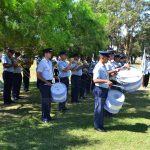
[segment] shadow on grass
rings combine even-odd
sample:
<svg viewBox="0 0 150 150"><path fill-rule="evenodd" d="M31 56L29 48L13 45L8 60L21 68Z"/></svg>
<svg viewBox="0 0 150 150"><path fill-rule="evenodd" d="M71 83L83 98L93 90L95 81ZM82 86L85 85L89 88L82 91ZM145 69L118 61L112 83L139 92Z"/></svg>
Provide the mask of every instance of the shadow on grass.
<svg viewBox="0 0 150 150"><path fill-rule="evenodd" d="M102 142L99 140L91 140L87 137L82 137L75 134L69 133L74 130L79 132L79 130L85 131L85 134L87 128L92 128L93 124L93 106L89 107L94 102L88 102L84 104L80 104L74 107L70 105L71 110L64 114L58 113L57 108L57 104L52 104L52 113L54 116L54 120L49 124L42 124L40 118L41 114L40 109L40 96L38 91L33 82L31 85L30 92L25 94L31 94L28 100L22 100L17 104L6 107L3 106L0 112L1 127L0 130L0 140L1 138L0 147L2 149L19 149L24 150L28 149L51 150L64 150L68 148L82 146L86 145L86 146Z"/></svg>
<svg viewBox="0 0 150 150"><path fill-rule="evenodd" d="M116 131L114 130L120 131L124 131L137 132L146 133L146 131L147 131L149 126L145 124L139 123L134 124L136 125L121 125L109 126L109 129L107 130L111 130Z"/></svg>
<svg viewBox="0 0 150 150"><path fill-rule="evenodd" d="M149 92L147 91L139 90L133 93L127 93L126 96L126 103L123 107L123 109L122 109L120 114L119 112L119 117L126 118L141 118L150 119L150 111L148 107L150 107L150 99L148 98L149 96Z"/></svg>
<svg viewBox="0 0 150 150"><path fill-rule="evenodd" d="M91 140L86 136L80 136L80 130L82 130L82 135L86 134L87 130L93 128L93 115L94 101L92 96L89 96L87 102L79 104L75 106L69 104L70 111L64 114L59 113L57 110L57 104L52 104L52 112L54 119L50 124L42 124L40 118L41 114L40 109L40 95L38 90L37 90L35 82L30 84L30 92L24 94L29 94L27 100L20 100L19 104L17 104L16 108L11 107L7 109L3 107L0 113L0 121L1 125L0 132L0 140L1 138L0 147L2 149L19 149L24 150L28 149L51 150L63 150L68 149L73 147L77 147L86 146L98 143L100 144L102 142L99 140ZM150 104L148 100L145 96L147 93L144 94L143 91L137 91L139 92L127 94L127 99L126 103L121 111L117 116L119 118L143 118L150 119L150 114L146 109ZM135 132L146 133L149 126L145 125L147 124L138 123L134 125L124 124L119 124L116 119L115 125L110 123L114 120L108 120L108 129L116 131L126 131ZM130 111L134 107L135 111ZM74 132L78 132L75 135Z"/></svg>

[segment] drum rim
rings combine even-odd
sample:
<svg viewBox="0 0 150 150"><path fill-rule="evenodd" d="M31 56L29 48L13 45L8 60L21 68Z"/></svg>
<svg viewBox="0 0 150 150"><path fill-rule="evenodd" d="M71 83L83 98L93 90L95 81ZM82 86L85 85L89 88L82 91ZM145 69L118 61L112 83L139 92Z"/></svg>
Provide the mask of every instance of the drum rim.
<svg viewBox="0 0 150 150"><path fill-rule="evenodd" d="M117 91L117 92L121 93L121 97L119 98L117 98L118 103L119 102L123 102L125 101L125 95L123 94L124 93L118 90L111 89L108 91L108 95L106 101L109 97L109 92L113 91ZM123 101L122 100L120 101L120 99L123 99ZM111 98L110 99L111 101Z"/></svg>
<svg viewBox="0 0 150 150"><path fill-rule="evenodd" d="M61 82L56 83L52 84L51 89L51 93L52 91L53 90L55 85L59 84L64 85L62 86L66 89L64 90L67 90L67 88L65 84Z"/></svg>

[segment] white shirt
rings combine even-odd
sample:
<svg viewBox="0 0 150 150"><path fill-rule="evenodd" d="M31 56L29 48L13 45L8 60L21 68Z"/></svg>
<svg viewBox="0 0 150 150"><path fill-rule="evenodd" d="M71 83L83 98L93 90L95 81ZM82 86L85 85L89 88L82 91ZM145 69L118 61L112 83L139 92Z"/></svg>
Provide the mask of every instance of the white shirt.
<svg viewBox="0 0 150 150"><path fill-rule="evenodd" d="M12 62L11 59L7 56L9 55L5 54L2 56L1 62L2 60L2 64L9 64L10 65L11 64L12 66ZM14 72L14 67L11 67L7 68L3 67L3 70L6 71L10 72Z"/></svg>
<svg viewBox="0 0 150 150"><path fill-rule="evenodd" d="M40 72L41 73L43 78L46 80L52 80L53 79L53 75L52 62L49 60L45 60L47 59L43 58L38 65L37 72Z"/></svg>
<svg viewBox="0 0 150 150"><path fill-rule="evenodd" d="M93 80L97 79L108 80L109 80L109 74L107 70L105 65L103 63L99 62L98 62L95 67L93 71ZM97 86L105 88L109 88L109 85L106 83L96 83L95 86Z"/></svg>
<svg viewBox="0 0 150 150"><path fill-rule="evenodd" d="M145 64L142 70L143 74L145 75L149 73L150 73L150 60L146 60L145 63Z"/></svg>

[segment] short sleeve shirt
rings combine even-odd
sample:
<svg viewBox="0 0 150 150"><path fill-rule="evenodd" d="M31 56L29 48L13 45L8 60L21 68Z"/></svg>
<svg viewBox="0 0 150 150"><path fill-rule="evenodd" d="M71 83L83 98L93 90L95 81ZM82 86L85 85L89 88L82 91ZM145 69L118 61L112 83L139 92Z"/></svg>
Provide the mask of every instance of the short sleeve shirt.
<svg viewBox="0 0 150 150"><path fill-rule="evenodd" d="M82 76L82 69L80 69L77 71L78 70L72 71L71 70L72 75ZM76 63L72 63L71 68L71 69L75 67ZM79 65L74 69L77 69L82 66L80 65Z"/></svg>
<svg viewBox="0 0 150 150"><path fill-rule="evenodd" d="M38 65L37 72L38 72L42 73L42 77L46 80L52 80L53 78L53 73L52 62L49 60L45 60L47 59L43 58Z"/></svg>
<svg viewBox="0 0 150 150"><path fill-rule="evenodd" d="M100 62L98 62L95 67L93 71L93 80L98 79L109 80L109 74L107 70L105 65ZM95 86L97 86L105 88L109 88L109 85L106 83L96 83Z"/></svg>
<svg viewBox="0 0 150 150"><path fill-rule="evenodd" d="M10 64L11 66L12 62L10 58L9 58L7 54L6 54L4 55L3 55L1 60L2 62L2 64ZM3 70L6 71L10 72L14 72L14 67L5 68L4 66Z"/></svg>
<svg viewBox="0 0 150 150"><path fill-rule="evenodd" d="M57 65L59 73L59 77L62 78L71 76L70 75L70 71L65 72L64 70L68 67L68 62L60 60L61 61L58 61Z"/></svg>

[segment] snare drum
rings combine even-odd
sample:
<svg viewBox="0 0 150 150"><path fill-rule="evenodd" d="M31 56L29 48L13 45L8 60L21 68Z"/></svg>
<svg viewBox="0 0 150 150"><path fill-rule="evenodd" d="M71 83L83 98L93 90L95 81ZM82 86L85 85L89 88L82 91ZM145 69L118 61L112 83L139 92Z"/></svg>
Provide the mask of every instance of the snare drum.
<svg viewBox="0 0 150 150"><path fill-rule="evenodd" d="M56 83L51 86L51 91L52 101L57 103L61 103L66 101L67 99L67 90L66 85L60 82L58 83Z"/></svg>
<svg viewBox="0 0 150 150"><path fill-rule="evenodd" d="M117 114L120 110L121 109L123 104L124 104L125 98L124 94L120 91L112 89L110 89L108 93L108 94L104 108L109 112L113 114Z"/></svg>
<svg viewBox="0 0 150 150"><path fill-rule="evenodd" d="M116 76L116 81L123 86L125 91L128 92L133 92L137 90L139 87L140 89L140 87L142 83L142 73L135 68L133 67L132 67L128 70L129 69L119 71L117 75Z"/></svg>

